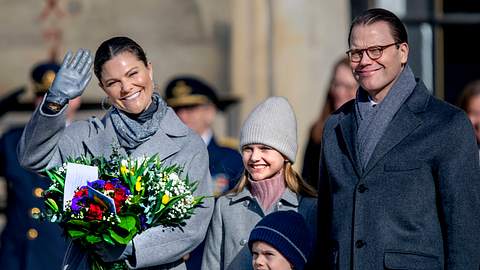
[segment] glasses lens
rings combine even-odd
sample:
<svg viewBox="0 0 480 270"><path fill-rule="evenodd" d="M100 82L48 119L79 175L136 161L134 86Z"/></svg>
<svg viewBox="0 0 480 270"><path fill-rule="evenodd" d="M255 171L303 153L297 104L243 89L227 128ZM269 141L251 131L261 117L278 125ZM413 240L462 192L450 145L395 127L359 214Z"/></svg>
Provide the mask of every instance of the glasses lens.
<svg viewBox="0 0 480 270"><path fill-rule="evenodd" d="M350 60L353 62L359 62L361 60L362 56L362 51L354 51L350 52Z"/></svg>
<svg viewBox="0 0 480 270"><path fill-rule="evenodd" d="M373 60L380 58L382 55L382 48L378 47L368 48L367 52L370 58Z"/></svg>

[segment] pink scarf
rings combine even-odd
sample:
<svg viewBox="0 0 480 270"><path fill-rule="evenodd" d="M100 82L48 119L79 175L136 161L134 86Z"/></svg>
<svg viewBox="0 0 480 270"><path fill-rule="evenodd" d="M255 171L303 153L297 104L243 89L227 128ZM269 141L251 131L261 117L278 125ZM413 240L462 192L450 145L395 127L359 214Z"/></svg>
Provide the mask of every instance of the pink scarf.
<svg viewBox="0 0 480 270"><path fill-rule="evenodd" d="M248 179L250 184L251 190L252 195L257 198L257 199L261 205L262 209L267 213L274 203L278 201L284 192L286 187L284 179L283 170L270 178L260 181L255 181Z"/></svg>

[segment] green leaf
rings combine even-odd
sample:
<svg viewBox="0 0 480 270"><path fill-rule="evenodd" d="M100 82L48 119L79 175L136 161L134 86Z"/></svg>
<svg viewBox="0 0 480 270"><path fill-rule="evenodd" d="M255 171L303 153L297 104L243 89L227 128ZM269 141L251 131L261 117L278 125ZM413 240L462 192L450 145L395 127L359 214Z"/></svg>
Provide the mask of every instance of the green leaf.
<svg viewBox="0 0 480 270"><path fill-rule="evenodd" d="M98 236L93 235L89 235L85 238L87 242L91 244L95 244L101 242L102 240L102 238Z"/></svg>
<svg viewBox="0 0 480 270"><path fill-rule="evenodd" d="M53 199L49 198L46 201L45 199L45 204L51 209L55 212L58 212L59 210L59 208L57 204Z"/></svg>
<svg viewBox="0 0 480 270"><path fill-rule="evenodd" d="M85 236L87 232L78 230L70 229L68 231L67 229L68 236L72 238L73 239L81 238Z"/></svg>
<svg viewBox="0 0 480 270"><path fill-rule="evenodd" d="M129 216L119 216L119 217L121 221L118 226L121 228L122 228L129 231L136 227L137 219L136 217L127 215Z"/></svg>
<svg viewBox="0 0 480 270"><path fill-rule="evenodd" d="M136 228L135 229L126 235L124 236L121 235L112 229L108 229L109 232L112 239L113 239L119 244L123 244L125 245L129 243L133 238L137 231Z"/></svg>
<svg viewBox="0 0 480 270"><path fill-rule="evenodd" d="M114 245L113 239L109 236L111 235L106 234L102 234L102 237L105 242L109 244Z"/></svg>
<svg viewBox="0 0 480 270"><path fill-rule="evenodd" d="M89 222L88 222L81 220L69 220L66 224L66 225L70 225L78 227L82 227L89 228L90 226Z"/></svg>

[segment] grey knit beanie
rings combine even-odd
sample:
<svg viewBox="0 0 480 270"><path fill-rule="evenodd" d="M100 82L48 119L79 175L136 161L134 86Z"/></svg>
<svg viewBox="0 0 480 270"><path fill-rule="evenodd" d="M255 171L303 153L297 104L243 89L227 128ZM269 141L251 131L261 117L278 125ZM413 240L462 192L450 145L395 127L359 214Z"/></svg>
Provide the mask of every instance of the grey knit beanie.
<svg viewBox="0 0 480 270"><path fill-rule="evenodd" d="M240 149L249 144L263 144L272 147L287 157L293 163L295 162L297 150L297 124L295 115L293 110L286 98L275 96L267 99L255 107L243 124L240 134Z"/></svg>

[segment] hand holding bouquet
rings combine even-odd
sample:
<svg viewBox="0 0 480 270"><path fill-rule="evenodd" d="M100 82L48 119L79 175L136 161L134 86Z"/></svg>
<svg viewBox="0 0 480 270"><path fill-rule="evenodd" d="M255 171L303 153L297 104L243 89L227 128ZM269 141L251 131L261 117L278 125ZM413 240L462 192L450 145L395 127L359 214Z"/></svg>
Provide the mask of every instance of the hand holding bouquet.
<svg viewBox="0 0 480 270"><path fill-rule="evenodd" d="M107 159L103 157L88 158L84 156L68 160L72 163L98 167L98 179L85 179L86 185L80 186L76 189L71 200L66 200L64 205L64 198L71 198L71 194L64 194L65 182L68 171L68 164L45 171L53 183L44 193L46 209L42 216L49 221L59 223L64 229L66 235L80 244L88 254L93 269L126 269L124 261L111 264L106 263L102 260L109 256L100 256L101 252L92 252L92 250L107 249L117 252L127 248L134 236L151 227L162 225L172 227L181 227L194 213L194 209L202 203L205 196L193 197L197 182L190 183L188 178L180 178L183 169L180 165L164 166L157 156L134 159L123 157L114 149L113 154ZM125 259L121 252L116 259Z"/></svg>

